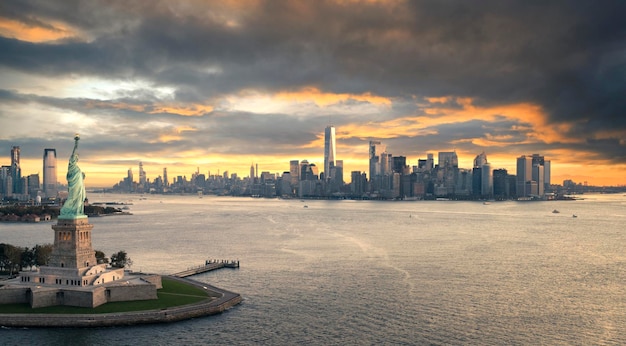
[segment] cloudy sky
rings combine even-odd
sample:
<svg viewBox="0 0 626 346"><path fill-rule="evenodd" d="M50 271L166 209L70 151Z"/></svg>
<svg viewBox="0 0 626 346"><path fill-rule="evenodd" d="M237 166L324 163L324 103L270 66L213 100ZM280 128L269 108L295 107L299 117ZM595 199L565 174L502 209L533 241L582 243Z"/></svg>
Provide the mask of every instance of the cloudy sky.
<svg viewBox="0 0 626 346"><path fill-rule="evenodd" d="M260 171L283 172L291 159L308 160L323 167L323 132L328 123L337 128L337 159L344 159L344 171L367 171L368 140L381 140L391 154L405 156L411 166L429 153L457 150L461 167L471 168L474 157L484 151L493 168L508 168L514 175L516 156L539 153L552 161L552 180L558 184L567 179L599 185L626 185L626 1L420 1L319 1L57 1L3 0L0 4L0 151L0 164L9 165L11 146L20 145L23 175L41 172L43 148L56 148L59 158L59 179L63 179L74 133L80 133L81 168L87 173L87 186L110 186L123 178L130 167L137 174L139 160L152 180L167 166L170 176L226 171L248 177L250 165L258 163Z"/></svg>

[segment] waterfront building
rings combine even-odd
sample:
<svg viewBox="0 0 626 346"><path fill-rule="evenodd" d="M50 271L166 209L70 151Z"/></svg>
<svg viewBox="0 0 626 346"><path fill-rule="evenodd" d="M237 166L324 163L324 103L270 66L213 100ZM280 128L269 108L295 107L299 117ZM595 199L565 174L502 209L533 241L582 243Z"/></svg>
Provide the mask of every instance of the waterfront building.
<svg viewBox="0 0 626 346"><path fill-rule="evenodd" d="M499 199L506 199L510 197L509 192L510 188L508 186L508 181L507 179L508 173L506 169L493 169L493 192L494 198Z"/></svg>
<svg viewBox="0 0 626 346"><path fill-rule="evenodd" d="M367 178L366 174L359 171L351 171L351 179L350 190L353 196L357 196L358 197L364 195L367 190Z"/></svg>
<svg viewBox="0 0 626 346"><path fill-rule="evenodd" d="M45 148L43 156L43 194L48 198L56 198L58 190L57 189L58 180L57 171L57 158L56 149L50 148Z"/></svg>
<svg viewBox="0 0 626 346"><path fill-rule="evenodd" d="M163 183L164 187L168 187L169 185L168 175L167 172L167 168L163 168Z"/></svg>
<svg viewBox="0 0 626 346"><path fill-rule="evenodd" d="M550 185L550 161L546 161L544 157L538 154L534 154L531 156L522 156L517 159L517 193L518 197L525 197L534 196L539 198L543 198L545 194L545 189ZM547 171L546 168L546 162L547 164Z"/></svg>
<svg viewBox="0 0 626 346"><path fill-rule="evenodd" d="M336 146L335 127L331 125L325 128L325 137L324 144L325 142L324 151L324 172L325 180L327 181L332 179L331 168L335 166L336 152Z"/></svg>

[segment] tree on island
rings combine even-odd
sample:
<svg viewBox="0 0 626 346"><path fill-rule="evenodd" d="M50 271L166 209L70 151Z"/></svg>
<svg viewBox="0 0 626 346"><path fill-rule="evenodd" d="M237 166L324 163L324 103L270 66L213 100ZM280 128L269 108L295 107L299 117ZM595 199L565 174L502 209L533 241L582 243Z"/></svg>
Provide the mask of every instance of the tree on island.
<svg viewBox="0 0 626 346"><path fill-rule="evenodd" d="M112 267L119 268L131 267L133 263L131 259L124 250L121 250L116 253L111 255L110 259L110 263Z"/></svg>
<svg viewBox="0 0 626 346"><path fill-rule="evenodd" d="M0 270L8 272L10 276L11 274L19 272L22 255L22 249L14 246L10 244L6 244L2 243L0 246Z"/></svg>
<svg viewBox="0 0 626 346"><path fill-rule="evenodd" d="M39 266L43 266L48 264L53 248L53 244L45 244L43 245L37 245L32 249L33 255L35 261L35 265Z"/></svg>
<svg viewBox="0 0 626 346"><path fill-rule="evenodd" d="M97 262L97 264L108 264L109 262L109 258L106 257L105 253L99 250L95 250L95 255Z"/></svg>
<svg viewBox="0 0 626 346"><path fill-rule="evenodd" d="M17 247L10 244L0 244L0 271L7 271L10 275L26 268L31 268L35 266L40 266L47 265L52 251L53 244L36 245L32 248L24 247Z"/></svg>

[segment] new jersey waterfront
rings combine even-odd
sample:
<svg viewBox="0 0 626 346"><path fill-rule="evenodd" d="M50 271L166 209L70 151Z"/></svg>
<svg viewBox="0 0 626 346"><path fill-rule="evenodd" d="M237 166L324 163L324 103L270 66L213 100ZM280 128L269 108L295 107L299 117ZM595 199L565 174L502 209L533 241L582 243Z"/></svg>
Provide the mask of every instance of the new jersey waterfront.
<svg viewBox="0 0 626 346"><path fill-rule="evenodd" d="M520 344L616 345L626 343L626 259L623 250L626 246L626 197L622 195L586 195L584 201L506 202L427 201L409 202L298 200L152 195L140 200L137 195L89 195L92 202L117 200L131 203L131 215L89 219L101 231L93 233L93 241L105 254L119 250L120 242L134 261L133 270L170 274L213 258L239 259L242 264L241 269L216 271L194 276L195 280L240 293L244 299L240 305L219 315L172 324L98 329L2 329L3 344L66 344L105 345L216 344L394 344L487 345ZM0 228L1 241L23 247L53 241L45 224L3 223Z"/></svg>

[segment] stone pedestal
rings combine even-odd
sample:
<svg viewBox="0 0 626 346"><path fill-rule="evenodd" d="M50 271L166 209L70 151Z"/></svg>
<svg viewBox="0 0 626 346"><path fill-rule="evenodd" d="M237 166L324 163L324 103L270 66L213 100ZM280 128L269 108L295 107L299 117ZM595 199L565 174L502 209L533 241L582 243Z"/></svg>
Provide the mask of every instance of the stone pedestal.
<svg viewBox="0 0 626 346"><path fill-rule="evenodd" d="M91 232L93 225L89 224L88 218L67 219L59 219L56 225L52 226L54 233L54 245L48 266L53 267L80 269L86 268L96 264L95 252L92 247L91 238Z"/></svg>

